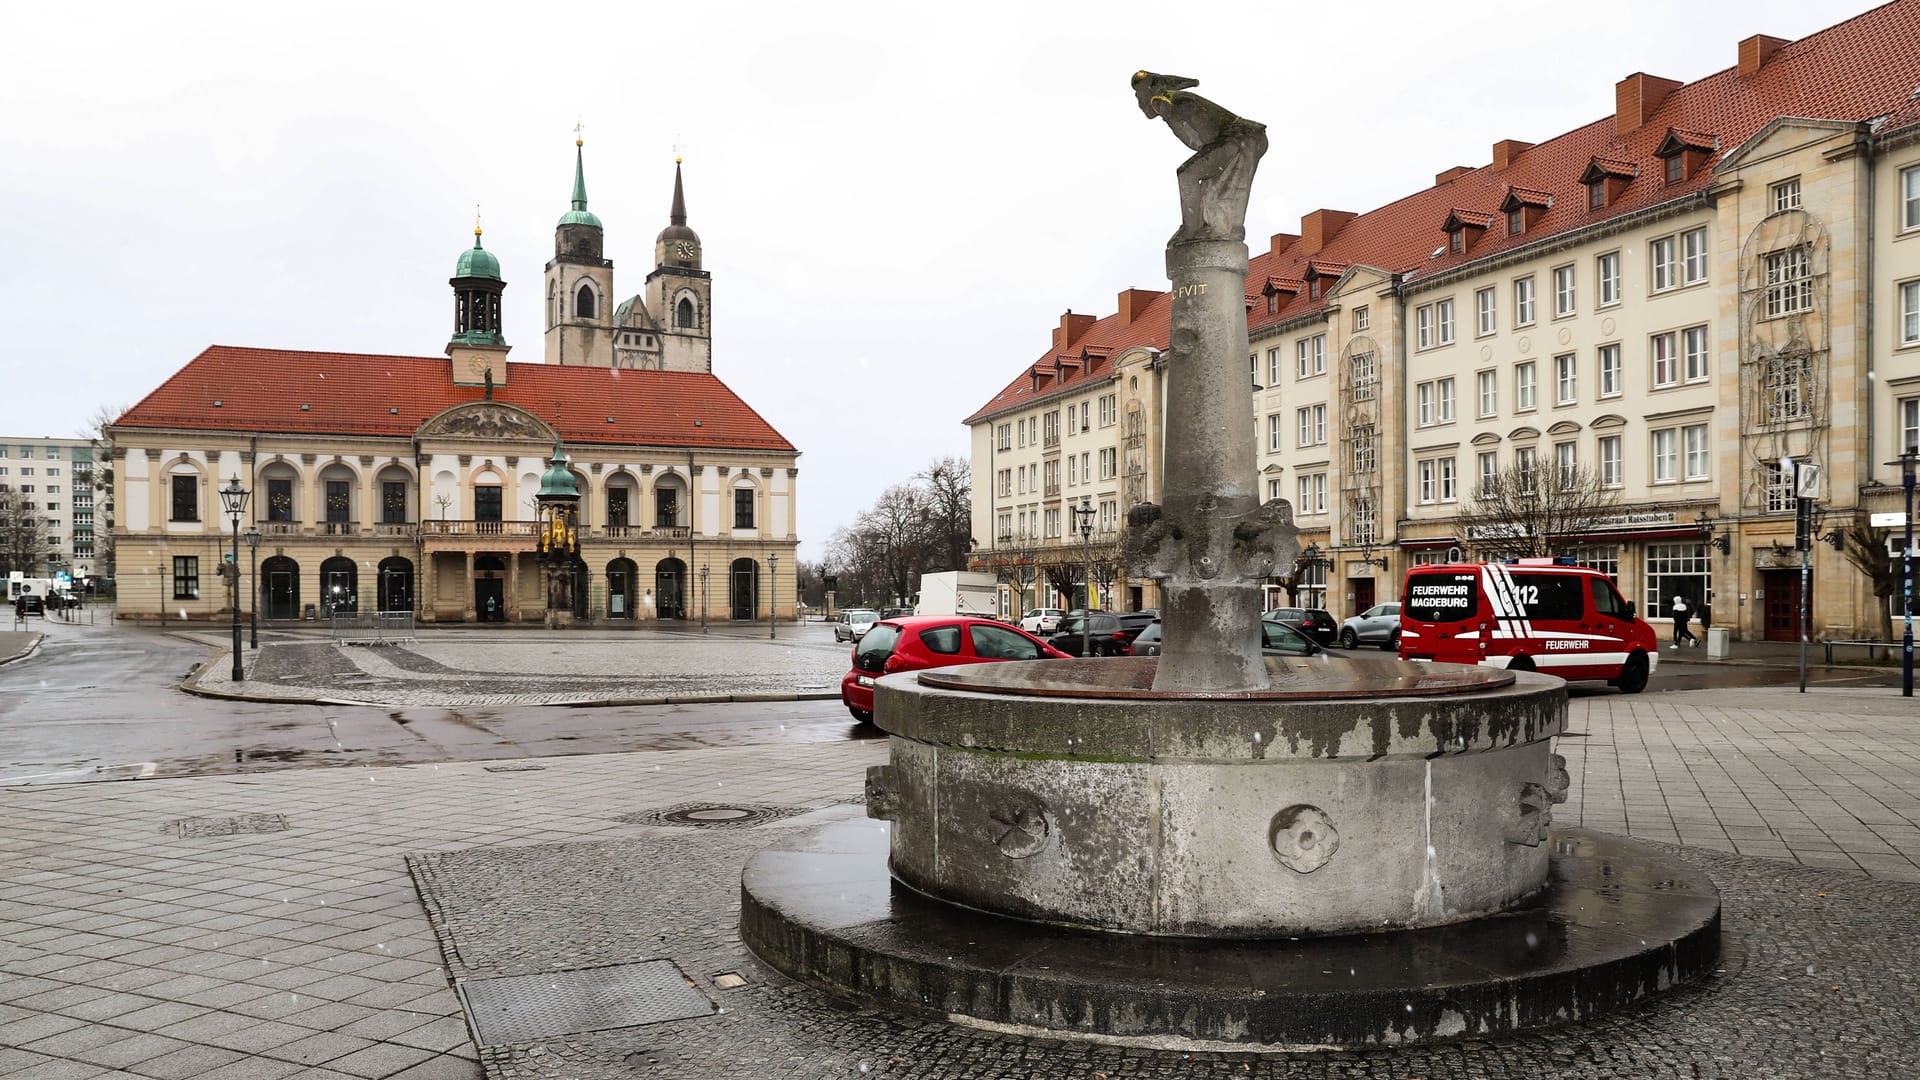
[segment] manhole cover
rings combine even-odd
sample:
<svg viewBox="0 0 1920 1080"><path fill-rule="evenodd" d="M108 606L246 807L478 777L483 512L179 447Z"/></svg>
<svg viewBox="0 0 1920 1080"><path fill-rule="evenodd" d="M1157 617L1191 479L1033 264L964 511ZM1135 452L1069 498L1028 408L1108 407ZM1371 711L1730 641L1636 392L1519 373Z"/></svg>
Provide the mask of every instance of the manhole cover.
<svg viewBox="0 0 1920 1080"><path fill-rule="evenodd" d="M532 764L503 764L483 766L484 771L498 773L543 771L546 767L542 765Z"/></svg>
<svg viewBox="0 0 1920 1080"><path fill-rule="evenodd" d="M719 828L737 828L750 827L792 815L796 808L754 804L732 805L728 804L693 803L619 816L613 820L628 824L638 824Z"/></svg>
<svg viewBox="0 0 1920 1080"><path fill-rule="evenodd" d="M180 819L166 823L162 828L162 832L175 832L180 838L210 837L255 833L269 833L287 831L289 827L288 819L283 814L253 814L222 818L194 818Z"/></svg>
<svg viewBox="0 0 1920 1080"><path fill-rule="evenodd" d="M634 964L524 976L467 981L458 985L479 1046L495 1046L536 1041L563 1035L636 1026L709 1015L715 1005L689 982L670 960L656 960Z"/></svg>

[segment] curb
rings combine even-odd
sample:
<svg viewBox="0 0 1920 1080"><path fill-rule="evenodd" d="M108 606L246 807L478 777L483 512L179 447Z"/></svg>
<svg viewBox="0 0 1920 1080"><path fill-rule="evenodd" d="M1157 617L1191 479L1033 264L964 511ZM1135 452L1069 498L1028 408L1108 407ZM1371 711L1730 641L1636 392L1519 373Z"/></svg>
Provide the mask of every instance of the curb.
<svg viewBox="0 0 1920 1080"><path fill-rule="evenodd" d="M26 649L16 654L0 658L0 667L8 664L28 658L38 650L47 636L43 633L36 633L32 641Z"/></svg>

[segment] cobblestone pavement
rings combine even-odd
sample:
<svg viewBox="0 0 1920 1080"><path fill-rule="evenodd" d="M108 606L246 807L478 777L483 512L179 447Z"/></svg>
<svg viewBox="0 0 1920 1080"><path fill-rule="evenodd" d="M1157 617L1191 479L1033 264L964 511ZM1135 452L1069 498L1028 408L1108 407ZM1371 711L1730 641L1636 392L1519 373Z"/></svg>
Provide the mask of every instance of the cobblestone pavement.
<svg viewBox="0 0 1920 1080"><path fill-rule="evenodd" d="M1773 690L1673 693L1656 700L1597 696L1573 702L1573 736L1561 740L1576 781L1559 819L1673 843L1716 878L1725 895L1728 963L1714 982L1621 1017L1518 1040L1363 1054L1187 1054L998 1035L840 1007L759 967L736 940L738 869L748 853L793 829L854 812L866 766L885 760L882 742L762 746L377 769L350 769L0 789L11 828L0 834L0 1078L211 1077L221 1080L636 1076L1189 1077L1887 1077L1920 1065L1920 1023L1909 982L1920 939L1920 887L1912 883L1920 813L1920 739L1910 701L1830 691L1802 696ZM650 960L671 960L715 1010L707 1015L619 1030L476 1047L454 982ZM646 812L698 803L770 806L786 814L753 827L668 827Z"/></svg>
<svg viewBox="0 0 1920 1080"><path fill-rule="evenodd" d="M192 690L222 696L406 706L536 705L599 702L645 703L774 696L838 696L840 679L847 670L848 645L834 643L830 624L787 626L784 638L769 639L762 628L727 628L707 635L694 631L430 631L413 643L376 646L339 646L313 635L288 636L245 653L247 681L233 682L226 636L197 630L185 636L223 651L188 684Z"/></svg>

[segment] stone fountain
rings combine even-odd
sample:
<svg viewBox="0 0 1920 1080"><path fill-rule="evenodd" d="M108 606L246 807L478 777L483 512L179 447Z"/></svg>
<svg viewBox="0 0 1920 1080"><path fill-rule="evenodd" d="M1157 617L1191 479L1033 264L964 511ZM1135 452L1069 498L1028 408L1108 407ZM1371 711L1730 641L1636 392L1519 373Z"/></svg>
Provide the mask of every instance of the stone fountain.
<svg viewBox="0 0 1920 1080"><path fill-rule="evenodd" d="M876 687L876 722L890 734L890 763L869 770L866 821L843 821L757 855L743 873L742 937L765 962L835 995L990 1027L1184 1046L1359 1046L1502 1033L1593 1016L1702 974L1718 959L1719 898L1705 876L1643 844L1550 824L1569 779L1550 742L1566 725L1565 685L1553 676L1375 658L1264 658L1259 647L1260 579L1290 569L1299 552L1287 503L1257 501L1246 378L1244 215L1255 169L1267 146L1264 129L1191 92L1194 80L1140 72L1132 80L1138 104L1195 152L1178 170L1182 224L1166 249L1173 304L1164 507L1140 505L1129 511L1129 568L1162 584L1165 651L1161 657L977 665L887 676Z"/></svg>

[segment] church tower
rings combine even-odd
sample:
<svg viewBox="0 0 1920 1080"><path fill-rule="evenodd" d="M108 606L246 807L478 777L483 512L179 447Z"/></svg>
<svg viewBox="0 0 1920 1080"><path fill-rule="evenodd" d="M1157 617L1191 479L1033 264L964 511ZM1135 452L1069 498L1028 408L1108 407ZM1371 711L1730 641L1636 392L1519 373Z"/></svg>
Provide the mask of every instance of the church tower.
<svg viewBox="0 0 1920 1080"><path fill-rule="evenodd" d="M656 266L646 280L646 306L657 318L662 346L662 365L666 370L711 372L710 308L710 275L702 267L703 254L698 234L688 226L680 162L677 158L670 223L656 239Z"/></svg>
<svg viewBox="0 0 1920 1080"><path fill-rule="evenodd" d="M556 226L554 259L545 266L545 362L549 364L611 366L613 358L613 264L603 256L604 232L601 221L589 211L584 176L582 140L576 138L576 170L571 207Z"/></svg>
<svg viewBox="0 0 1920 1080"><path fill-rule="evenodd" d="M482 247L482 230L476 221L473 247L462 253L450 282L455 294L454 332L445 349L452 363L452 378L456 385L503 385L507 376L506 358L509 350L502 333L501 307L504 284L497 258Z"/></svg>

